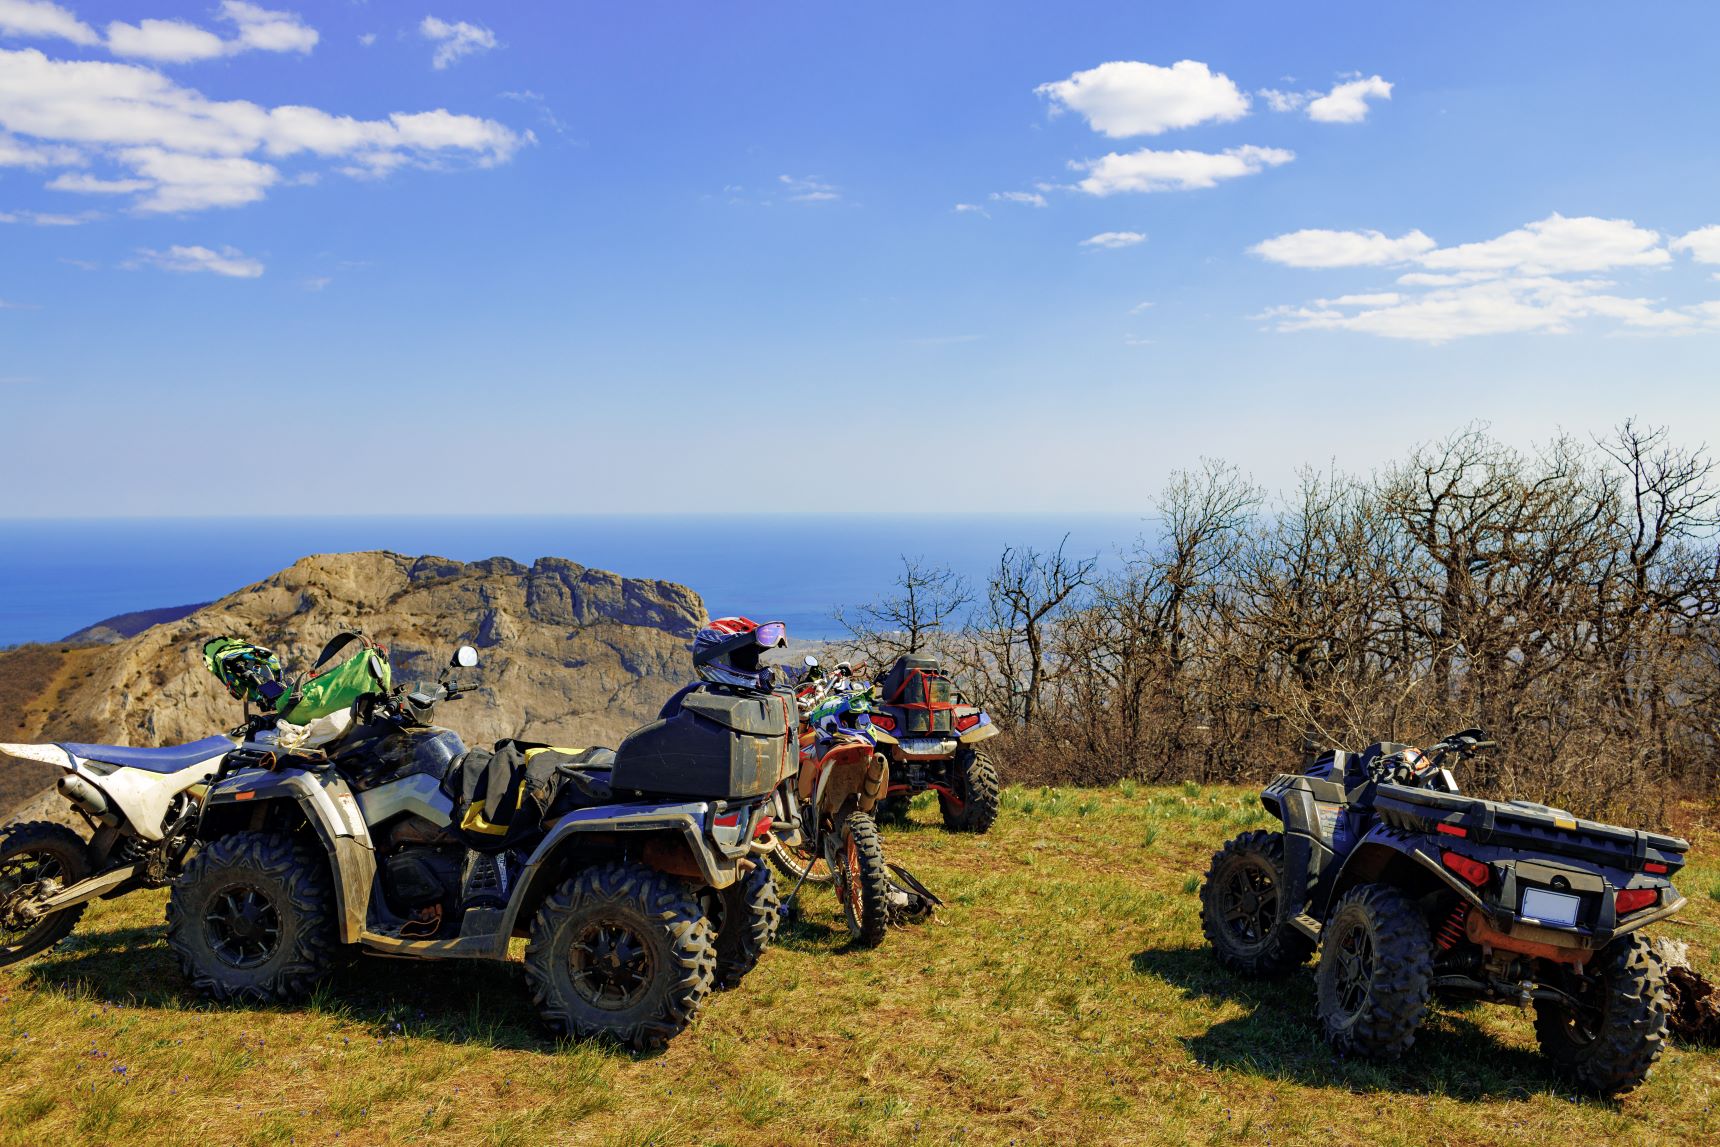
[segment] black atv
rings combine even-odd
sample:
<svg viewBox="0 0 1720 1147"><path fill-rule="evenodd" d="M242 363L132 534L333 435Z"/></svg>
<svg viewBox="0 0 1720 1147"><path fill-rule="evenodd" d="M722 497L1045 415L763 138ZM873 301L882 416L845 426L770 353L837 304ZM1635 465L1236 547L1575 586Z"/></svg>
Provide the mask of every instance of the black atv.
<svg viewBox="0 0 1720 1147"><path fill-rule="evenodd" d="M1221 965L1248 976L1277 976L1301 966L1318 946L1317 1015L1327 1041L1341 1053L1392 1059L1410 1049L1434 993L1516 1004L1535 1013L1535 1031L1543 1052L1586 1089L1611 1096L1642 1084L1661 1053L1668 1019L1663 967L1641 929L1676 913L1686 902L1669 880L1684 865L1687 841L1594 822L1543 805L1463 797L1448 766L1493 745L1472 728L1425 749L1380 742L1359 753L1327 752L1301 775L1281 774L1262 792L1263 805L1284 824L1284 832L1246 832L1215 854L1201 890L1203 931Z"/></svg>

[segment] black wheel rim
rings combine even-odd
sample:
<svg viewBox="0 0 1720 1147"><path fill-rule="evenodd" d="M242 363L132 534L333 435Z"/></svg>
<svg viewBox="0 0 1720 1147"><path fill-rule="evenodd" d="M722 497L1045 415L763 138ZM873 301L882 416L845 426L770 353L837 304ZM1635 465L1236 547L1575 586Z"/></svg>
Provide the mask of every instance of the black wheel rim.
<svg viewBox="0 0 1720 1147"><path fill-rule="evenodd" d="M1258 947L1266 942L1277 922L1278 914L1279 892L1276 876L1270 865L1254 857L1247 857L1235 864L1219 886L1219 910L1225 930L1235 943L1244 947Z"/></svg>
<svg viewBox="0 0 1720 1147"><path fill-rule="evenodd" d="M1589 1046L1597 1040L1605 1021L1607 992L1604 978L1573 976L1564 985L1571 998L1571 1003L1558 1005L1559 1027L1567 1041L1574 1047L1581 1048Z"/></svg>
<svg viewBox="0 0 1720 1147"><path fill-rule="evenodd" d="M607 919L587 923L574 938L569 951L569 965L573 986L583 1000L597 1007L611 1011L624 1010L640 1002L648 993L656 971L656 961L651 945L642 933L625 921Z"/></svg>
<svg viewBox="0 0 1720 1147"><path fill-rule="evenodd" d="M64 879L65 871L60 858L51 851L38 849L19 852L0 861L0 948L12 948L22 946L52 918L52 914L28 920L16 916L16 906L21 902L36 895L39 888L46 881Z"/></svg>
<svg viewBox="0 0 1720 1147"><path fill-rule="evenodd" d="M1364 925L1352 924L1337 936L1336 958L1335 991L1340 1012L1347 1018L1358 1016L1366 1006L1370 994L1375 968L1375 950L1371 933Z"/></svg>
<svg viewBox="0 0 1720 1147"><path fill-rule="evenodd" d="M272 898L263 890L248 884L235 884L223 888L212 897L204 916L205 928L211 950L222 962L235 969L250 969L265 963L279 950L282 928L280 914Z"/></svg>

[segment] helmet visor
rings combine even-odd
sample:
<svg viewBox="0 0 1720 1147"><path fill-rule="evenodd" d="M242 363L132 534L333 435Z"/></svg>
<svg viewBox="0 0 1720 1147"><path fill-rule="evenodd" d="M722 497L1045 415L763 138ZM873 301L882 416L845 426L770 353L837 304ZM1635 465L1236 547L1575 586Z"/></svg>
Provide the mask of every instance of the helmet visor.
<svg viewBox="0 0 1720 1147"><path fill-rule="evenodd" d="M786 646L786 623L778 621L760 624L754 632L754 640L759 647L768 649Z"/></svg>

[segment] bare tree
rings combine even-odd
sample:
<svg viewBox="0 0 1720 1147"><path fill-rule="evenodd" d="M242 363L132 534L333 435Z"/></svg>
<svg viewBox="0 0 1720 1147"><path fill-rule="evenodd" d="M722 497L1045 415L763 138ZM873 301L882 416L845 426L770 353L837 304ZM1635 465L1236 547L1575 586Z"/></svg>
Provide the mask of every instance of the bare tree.
<svg viewBox="0 0 1720 1147"><path fill-rule="evenodd" d="M1044 554L1030 547L1022 549L1006 548L990 577L987 592L988 614L999 670L1016 695L1016 711L1023 726L1032 727L1050 669L1047 662L1048 626L1071 607L1071 599L1091 584L1097 557L1074 559L1066 555L1067 534L1054 551Z"/></svg>
<svg viewBox="0 0 1720 1147"><path fill-rule="evenodd" d="M927 563L923 557L901 556L902 570L894 582L898 592L880 602L864 604L849 612L837 609L836 618L848 631L858 653L880 670L899 656L920 654L931 650L934 640L948 631L975 598L965 580L946 567Z"/></svg>

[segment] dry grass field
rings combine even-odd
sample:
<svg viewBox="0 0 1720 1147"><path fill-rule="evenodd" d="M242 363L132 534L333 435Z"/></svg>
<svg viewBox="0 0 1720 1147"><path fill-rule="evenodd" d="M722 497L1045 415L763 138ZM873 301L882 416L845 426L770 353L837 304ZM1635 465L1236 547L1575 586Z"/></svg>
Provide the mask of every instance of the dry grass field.
<svg viewBox="0 0 1720 1147"><path fill-rule="evenodd" d="M544 1036L511 969L363 959L299 1009L210 1008L186 992L162 939L163 891L95 907L63 948L0 973L0 1140L6 1143L353 1144L922 1144L1229 1142L1272 1143L1703 1143L1720 1137L1720 1052L1672 1048L1647 1086L1616 1104L1573 1096L1536 1053L1527 1016L1485 1006L1436 1012L1409 1059L1387 1067L1335 1060L1316 1035L1309 974L1273 987L1223 975L1200 945L1195 887L1210 852L1226 837L1266 819L1250 791L1125 786L1102 790L1008 790L999 825L985 838L946 836L923 797L910 825L888 834L888 848L949 902L934 924L895 932L877 951L850 950L828 891L809 895L807 915L739 989L713 997L699 1023L660 1055L637 1058L609 1046L558 1044ZM1688 940L1704 973L1720 974L1720 836L1700 824L1678 826L1696 838L1697 857L1680 882L1691 908L1664 932Z"/></svg>

